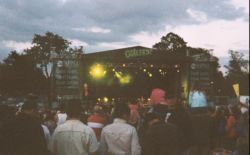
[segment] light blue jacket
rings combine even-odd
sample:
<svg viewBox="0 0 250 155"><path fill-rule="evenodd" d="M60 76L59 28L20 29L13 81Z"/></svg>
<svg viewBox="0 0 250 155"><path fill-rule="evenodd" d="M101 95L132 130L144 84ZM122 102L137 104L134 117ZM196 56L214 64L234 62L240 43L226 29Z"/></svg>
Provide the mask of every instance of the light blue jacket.
<svg viewBox="0 0 250 155"><path fill-rule="evenodd" d="M189 95L189 104L191 108L202 107L207 107L208 105L206 97L204 93L200 91L191 91Z"/></svg>

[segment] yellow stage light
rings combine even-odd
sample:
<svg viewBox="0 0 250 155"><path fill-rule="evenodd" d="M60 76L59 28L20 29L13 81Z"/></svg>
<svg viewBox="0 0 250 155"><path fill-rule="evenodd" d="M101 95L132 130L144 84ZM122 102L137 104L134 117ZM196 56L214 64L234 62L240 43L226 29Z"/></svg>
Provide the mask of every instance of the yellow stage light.
<svg viewBox="0 0 250 155"><path fill-rule="evenodd" d="M99 79L105 76L106 72L103 67L103 66L99 64L97 64L93 65L90 69L90 73L94 78Z"/></svg>
<svg viewBox="0 0 250 155"><path fill-rule="evenodd" d="M104 97L103 100L106 104L109 100L108 97Z"/></svg>
<svg viewBox="0 0 250 155"><path fill-rule="evenodd" d="M124 76L124 74L123 76L121 72L115 72L115 78L116 76L119 80L120 84L125 85L123 84L127 84L131 82L131 76L127 74L127 75Z"/></svg>
<svg viewBox="0 0 250 155"><path fill-rule="evenodd" d="M121 84L126 84L130 83L131 79L132 78L128 75L125 76L119 79Z"/></svg>

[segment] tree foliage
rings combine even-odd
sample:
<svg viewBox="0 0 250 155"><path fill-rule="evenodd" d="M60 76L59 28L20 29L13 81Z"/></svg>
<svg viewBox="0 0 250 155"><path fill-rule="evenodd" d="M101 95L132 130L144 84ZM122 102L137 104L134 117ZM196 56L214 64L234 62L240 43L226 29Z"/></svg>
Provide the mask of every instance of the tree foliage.
<svg viewBox="0 0 250 155"><path fill-rule="evenodd" d="M230 50L229 52L231 59L229 62L229 65L225 65L225 67L227 70L226 78L231 84L235 84L236 83L240 84L240 89L242 93L247 94L245 93L249 94L249 60L248 62L245 58L244 60L244 54L236 51Z"/></svg>
<svg viewBox="0 0 250 155"><path fill-rule="evenodd" d="M181 37L174 33L171 32L169 33L165 36L162 37L160 42L159 42L152 46L154 47L152 48L162 51L172 52L177 51L182 51L187 47L186 44L187 44Z"/></svg>
<svg viewBox="0 0 250 155"><path fill-rule="evenodd" d="M42 93L46 88L46 81L44 76L40 69L37 68L34 61L30 56L23 54L19 54L15 51L12 51L6 59L4 59L4 63L1 66L0 71L1 69L0 84L1 92L5 94L15 95L13 96L23 95L31 92L38 93Z"/></svg>
<svg viewBox="0 0 250 155"><path fill-rule="evenodd" d="M62 37L58 35L51 32L48 32L44 35L35 34L33 39L32 41L33 47L24 51L24 52L33 57L35 61L45 73L46 77L49 78L50 76L48 70L48 66L51 62L52 64L52 58L55 54L60 56L65 55L70 44L70 42L66 40Z"/></svg>
<svg viewBox="0 0 250 155"><path fill-rule="evenodd" d="M35 34L32 40L33 47L25 50L20 54L15 51L11 51L7 58L0 64L0 93L15 95L22 94L26 94L30 92L39 94L44 93L48 93L50 90L49 85L50 87L51 77L48 68L49 66L53 66L52 63L54 61L53 57L57 57L64 58L69 56L80 57L83 53L83 47L73 47L75 48L69 47L71 43L62 37L58 35L48 31L45 35Z"/></svg>

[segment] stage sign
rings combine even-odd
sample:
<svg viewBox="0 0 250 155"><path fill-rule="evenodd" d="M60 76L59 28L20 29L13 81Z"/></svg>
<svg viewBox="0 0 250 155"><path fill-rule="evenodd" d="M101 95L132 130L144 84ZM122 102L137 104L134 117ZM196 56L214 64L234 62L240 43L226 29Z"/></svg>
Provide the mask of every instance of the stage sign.
<svg viewBox="0 0 250 155"><path fill-rule="evenodd" d="M125 51L125 57L128 58L141 57L149 55L152 55L152 50L150 49L133 49Z"/></svg>

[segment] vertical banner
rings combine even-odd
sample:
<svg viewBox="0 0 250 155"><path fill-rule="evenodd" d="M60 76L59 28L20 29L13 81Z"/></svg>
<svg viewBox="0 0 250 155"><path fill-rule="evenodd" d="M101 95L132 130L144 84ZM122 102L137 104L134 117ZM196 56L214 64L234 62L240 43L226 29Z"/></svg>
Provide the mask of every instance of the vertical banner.
<svg viewBox="0 0 250 155"><path fill-rule="evenodd" d="M233 88L237 97L241 96L240 95L240 93L239 84L235 84L234 83Z"/></svg>

